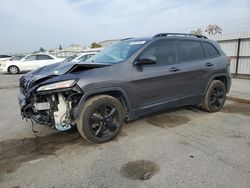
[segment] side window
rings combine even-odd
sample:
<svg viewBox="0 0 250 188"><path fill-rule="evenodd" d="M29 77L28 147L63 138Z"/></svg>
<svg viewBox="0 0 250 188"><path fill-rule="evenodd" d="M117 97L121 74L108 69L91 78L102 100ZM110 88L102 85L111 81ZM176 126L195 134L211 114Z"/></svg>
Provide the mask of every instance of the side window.
<svg viewBox="0 0 250 188"><path fill-rule="evenodd" d="M0 58L10 58L12 56L4 55L0 55Z"/></svg>
<svg viewBox="0 0 250 188"><path fill-rule="evenodd" d="M178 62L195 61L195 60L204 59L205 57L204 51L202 46L200 42L194 41L182 40L184 41L178 41L178 42L177 52Z"/></svg>
<svg viewBox="0 0 250 188"><path fill-rule="evenodd" d="M87 59L88 55L84 55L82 56L77 60L80 61L85 61Z"/></svg>
<svg viewBox="0 0 250 188"><path fill-rule="evenodd" d="M141 56L139 57L151 55L149 56L155 56L157 61L156 64L157 65L146 65L149 66L161 66L175 64L176 60L175 46L175 42L171 40L161 40L155 42L145 49L140 55Z"/></svg>
<svg viewBox="0 0 250 188"><path fill-rule="evenodd" d="M50 56L46 55L37 55L37 60L47 60L54 59Z"/></svg>
<svg viewBox="0 0 250 188"><path fill-rule="evenodd" d="M206 56L207 57L215 57L219 55L219 53L215 47L211 44L206 42L201 43L203 44L205 50Z"/></svg>
<svg viewBox="0 0 250 188"><path fill-rule="evenodd" d="M36 60L36 55L31 55L27 57L26 56L25 61L32 61Z"/></svg>
<svg viewBox="0 0 250 188"><path fill-rule="evenodd" d="M87 60L88 59L96 54L90 54L87 56Z"/></svg>
<svg viewBox="0 0 250 188"><path fill-rule="evenodd" d="M11 61L15 61L20 60L24 57L22 56L13 56L13 57L8 60Z"/></svg>

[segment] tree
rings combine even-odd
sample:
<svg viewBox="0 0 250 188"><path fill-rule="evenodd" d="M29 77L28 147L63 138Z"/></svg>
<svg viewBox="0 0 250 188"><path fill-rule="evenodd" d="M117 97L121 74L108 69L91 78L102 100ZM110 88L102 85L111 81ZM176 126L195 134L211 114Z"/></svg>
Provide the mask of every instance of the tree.
<svg viewBox="0 0 250 188"><path fill-rule="evenodd" d="M40 47L41 48L37 51L40 52L45 52L46 50L44 48Z"/></svg>
<svg viewBox="0 0 250 188"><path fill-rule="evenodd" d="M59 50L62 50L61 43L59 46Z"/></svg>
<svg viewBox="0 0 250 188"><path fill-rule="evenodd" d="M208 35L212 35L221 34L222 32L222 28L219 26L215 24L211 24L207 26L205 30L205 31Z"/></svg>
<svg viewBox="0 0 250 188"><path fill-rule="evenodd" d="M190 34L198 35L202 35L203 32L201 28L196 29L198 30L192 30L191 29Z"/></svg>
<svg viewBox="0 0 250 188"><path fill-rule="evenodd" d="M91 44L91 48L98 48L103 47L101 45L95 42L94 42L92 43Z"/></svg>

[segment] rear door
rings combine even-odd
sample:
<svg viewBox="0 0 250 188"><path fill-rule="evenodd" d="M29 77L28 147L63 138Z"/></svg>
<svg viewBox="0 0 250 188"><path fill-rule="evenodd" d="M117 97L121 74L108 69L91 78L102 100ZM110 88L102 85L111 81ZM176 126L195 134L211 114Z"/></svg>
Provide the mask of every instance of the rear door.
<svg viewBox="0 0 250 188"><path fill-rule="evenodd" d="M38 55L37 56L37 62L38 60L37 64L39 64L39 67L45 66L50 64L55 63L54 57L53 59L51 56L44 54L40 54Z"/></svg>
<svg viewBox="0 0 250 188"><path fill-rule="evenodd" d="M210 75L213 68L213 65L210 66L209 62L205 59L205 54L204 49L200 41L196 40L188 40L182 39L184 40L178 40L177 43L177 60L178 68L180 69L176 75L176 79L182 81L181 88L181 97L186 97L190 96L202 95L205 89L208 82L209 75Z"/></svg>

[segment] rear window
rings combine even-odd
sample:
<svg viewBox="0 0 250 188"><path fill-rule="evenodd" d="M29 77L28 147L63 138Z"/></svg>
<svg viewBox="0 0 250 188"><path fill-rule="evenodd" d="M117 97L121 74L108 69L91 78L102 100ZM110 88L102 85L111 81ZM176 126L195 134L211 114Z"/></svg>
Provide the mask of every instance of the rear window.
<svg viewBox="0 0 250 188"><path fill-rule="evenodd" d="M178 57L178 61L181 62L192 61L202 59L206 58L205 57L204 51L202 46L200 42L194 41L178 41L177 51Z"/></svg>
<svg viewBox="0 0 250 188"><path fill-rule="evenodd" d="M36 60L36 55L29 55L31 56L27 56L25 59L25 61L32 61Z"/></svg>
<svg viewBox="0 0 250 188"><path fill-rule="evenodd" d="M206 57L215 57L219 55L219 53L215 47L211 44L206 42L201 43L203 44L206 54Z"/></svg>

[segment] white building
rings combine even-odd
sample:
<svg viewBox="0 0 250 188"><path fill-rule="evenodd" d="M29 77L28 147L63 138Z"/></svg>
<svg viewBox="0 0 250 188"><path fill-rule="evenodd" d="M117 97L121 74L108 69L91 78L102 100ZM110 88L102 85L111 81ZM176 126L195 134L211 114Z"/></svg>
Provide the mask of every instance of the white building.
<svg viewBox="0 0 250 188"><path fill-rule="evenodd" d="M232 75L239 76L245 76L249 77L250 75L250 31L245 31L247 32L237 32L231 33L219 34L212 36L208 36L208 38L216 40L227 55L230 56L231 60L231 67L230 67Z"/></svg>

